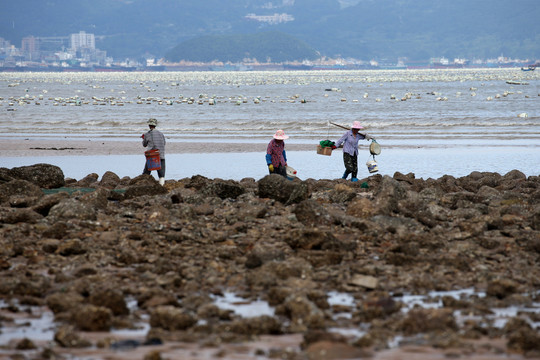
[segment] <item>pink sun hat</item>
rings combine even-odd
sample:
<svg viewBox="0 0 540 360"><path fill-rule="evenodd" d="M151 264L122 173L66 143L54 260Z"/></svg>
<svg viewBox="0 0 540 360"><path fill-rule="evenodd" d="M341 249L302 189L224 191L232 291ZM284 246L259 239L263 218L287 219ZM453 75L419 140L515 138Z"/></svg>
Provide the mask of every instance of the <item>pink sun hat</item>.
<svg viewBox="0 0 540 360"><path fill-rule="evenodd" d="M280 129L281 130L277 130L273 137L274 139L279 140L284 140L289 138L289 136L285 135L284 131Z"/></svg>
<svg viewBox="0 0 540 360"><path fill-rule="evenodd" d="M362 129L364 128L360 123L359 121L354 121L352 125L352 129Z"/></svg>

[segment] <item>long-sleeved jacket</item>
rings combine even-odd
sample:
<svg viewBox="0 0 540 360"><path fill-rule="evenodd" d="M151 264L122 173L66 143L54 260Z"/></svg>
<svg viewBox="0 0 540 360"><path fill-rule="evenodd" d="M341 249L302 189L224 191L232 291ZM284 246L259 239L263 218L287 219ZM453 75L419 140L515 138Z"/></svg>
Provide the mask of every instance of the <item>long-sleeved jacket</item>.
<svg viewBox="0 0 540 360"><path fill-rule="evenodd" d="M368 140L373 138L366 133L364 134L358 132L356 136L354 135L352 130L348 130L335 144L336 147L340 147L343 143L343 151L353 156L357 155L358 151L358 144L359 140L367 139Z"/></svg>
<svg viewBox="0 0 540 360"><path fill-rule="evenodd" d="M269 143L267 148L266 161L268 165L272 164L276 168L281 165L285 166L287 162L286 153L285 148L284 150L285 145L283 141L279 142L273 139Z"/></svg>
<svg viewBox="0 0 540 360"><path fill-rule="evenodd" d="M153 129L144 134L144 137L142 141L142 145L151 149L158 149L160 153L160 158L163 159L165 158L165 147L166 141L164 136L159 130Z"/></svg>

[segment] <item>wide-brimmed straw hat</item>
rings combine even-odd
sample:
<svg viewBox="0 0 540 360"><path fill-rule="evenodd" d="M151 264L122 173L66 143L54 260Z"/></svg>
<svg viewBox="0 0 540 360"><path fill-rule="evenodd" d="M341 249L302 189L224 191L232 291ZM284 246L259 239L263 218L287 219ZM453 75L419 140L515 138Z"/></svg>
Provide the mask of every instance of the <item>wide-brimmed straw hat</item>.
<svg viewBox="0 0 540 360"><path fill-rule="evenodd" d="M289 138L289 136L285 135L284 131L280 129L281 130L277 130L273 137L274 139L279 140L284 140Z"/></svg>
<svg viewBox="0 0 540 360"><path fill-rule="evenodd" d="M352 125L352 129L363 129L363 127L359 121L354 121Z"/></svg>

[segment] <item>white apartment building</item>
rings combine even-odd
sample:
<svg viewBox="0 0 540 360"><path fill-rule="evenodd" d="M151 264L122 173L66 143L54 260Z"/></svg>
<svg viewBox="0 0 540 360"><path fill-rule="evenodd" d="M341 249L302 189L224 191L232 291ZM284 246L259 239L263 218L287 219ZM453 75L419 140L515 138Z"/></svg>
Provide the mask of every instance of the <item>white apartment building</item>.
<svg viewBox="0 0 540 360"><path fill-rule="evenodd" d="M81 31L77 34L71 34L70 37L70 45L72 50L88 49L95 50L95 38L94 34L88 34L83 31Z"/></svg>

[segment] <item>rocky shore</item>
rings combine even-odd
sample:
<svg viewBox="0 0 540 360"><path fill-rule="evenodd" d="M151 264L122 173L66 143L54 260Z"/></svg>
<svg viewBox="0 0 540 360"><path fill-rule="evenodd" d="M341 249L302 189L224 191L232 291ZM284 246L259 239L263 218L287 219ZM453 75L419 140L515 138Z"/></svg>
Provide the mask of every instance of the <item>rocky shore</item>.
<svg viewBox="0 0 540 360"><path fill-rule="evenodd" d="M475 172L460 178L416 179L414 174L374 175L354 183L343 180L288 180L277 175L239 180L210 179L200 176L168 181L161 187L152 176L119 178L115 173L91 174L80 180L65 178L61 168L46 164L0 169L0 339L12 329L32 326L30 322L17 322L15 318L32 319L38 310L54 314L54 337L46 342L27 335L0 345L0 357L23 359L72 359L87 353L102 359L134 358L132 350L142 359L191 358L209 348L212 356L224 359L324 359L379 358L390 349L404 350L400 359L419 358L433 350L442 357L471 358L540 358L540 176L526 176L517 169L506 174ZM272 312L242 317L233 307L262 301ZM137 328L146 328L143 338L121 338L112 330ZM218 303L230 293L240 300L225 308ZM179 349L186 349L188 356L178 357ZM414 305L411 296L424 301Z"/></svg>

